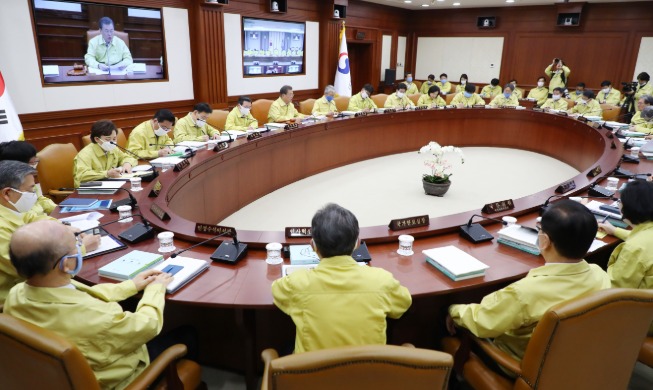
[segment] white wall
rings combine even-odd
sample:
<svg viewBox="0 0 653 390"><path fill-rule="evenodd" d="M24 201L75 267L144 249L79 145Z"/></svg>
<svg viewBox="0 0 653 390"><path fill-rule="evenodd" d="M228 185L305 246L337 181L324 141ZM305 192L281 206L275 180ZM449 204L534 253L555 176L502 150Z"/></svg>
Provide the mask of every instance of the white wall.
<svg viewBox="0 0 653 390"><path fill-rule="evenodd" d="M635 67L635 71L633 77L633 81L636 80L637 75L642 72L646 72L650 74L653 72L653 37L643 37L641 41L637 62Z"/></svg>
<svg viewBox="0 0 653 390"><path fill-rule="evenodd" d="M385 69L391 69L390 62L391 53L392 39L392 35L383 35L382 37L381 72L381 81L385 81Z"/></svg>
<svg viewBox="0 0 653 390"><path fill-rule="evenodd" d="M396 80L403 80L404 78L405 67L406 53L406 37L398 36L397 54L396 75ZM411 70L413 72L415 71Z"/></svg>
<svg viewBox="0 0 653 390"><path fill-rule="evenodd" d="M190 53L188 15L187 10L174 8L162 8L163 14L169 81L165 81L75 86L42 86L29 7L29 0L0 0L0 69L17 111L20 114L124 105L194 99Z"/></svg>
<svg viewBox="0 0 653 390"><path fill-rule="evenodd" d="M225 36L230 38L225 40L225 53L229 53L226 58L227 88L227 96L236 96L254 94L278 92L281 86L286 85L292 86L294 90L318 89L319 33L319 24L315 22L306 22L305 49L305 75L285 75L281 77L251 77L245 78L243 75L242 44L240 37L242 33L241 22L241 15L224 13L224 26Z"/></svg>
<svg viewBox="0 0 653 390"><path fill-rule="evenodd" d="M419 37L417 41L416 67L414 75L415 79L426 80L429 74L435 74L436 78L442 73L448 74L450 80L457 81L462 73L468 74L470 81L480 83L489 83L492 78L499 78L504 37L457 37L453 38L439 37Z"/></svg>

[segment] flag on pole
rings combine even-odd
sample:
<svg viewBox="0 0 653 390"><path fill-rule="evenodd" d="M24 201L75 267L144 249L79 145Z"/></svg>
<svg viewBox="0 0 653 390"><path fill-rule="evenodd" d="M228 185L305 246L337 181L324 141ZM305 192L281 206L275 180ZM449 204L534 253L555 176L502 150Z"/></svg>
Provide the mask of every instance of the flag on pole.
<svg viewBox="0 0 653 390"><path fill-rule="evenodd" d="M340 33L340 47L334 85L335 91L340 96L352 97L352 91L350 66L347 47L345 29L344 20L342 26Z"/></svg>
<svg viewBox="0 0 653 390"><path fill-rule="evenodd" d="M0 74L0 142L4 142L16 140L24 140L23 129L8 92L5 85L1 71Z"/></svg>

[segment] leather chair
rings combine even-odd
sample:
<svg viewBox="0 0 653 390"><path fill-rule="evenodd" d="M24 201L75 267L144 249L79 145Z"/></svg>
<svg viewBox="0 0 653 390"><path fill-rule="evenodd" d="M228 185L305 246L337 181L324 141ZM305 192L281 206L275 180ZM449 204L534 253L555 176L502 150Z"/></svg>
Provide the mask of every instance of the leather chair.
<svg viewBox="0 0 653 390"><path fill-rule="evenodd" d="M641 346L653 319L653 291L632 289L608 289L585 295L570 301L552 307L538 323L520 363L488 341L477 338L467 332L468 337L462 340L450 336L443 340L443 350L455 355L455 370L457 375L464 377L465 381L475 389L626 389ZM476 345L498 364L517 375L514 382L488 368L477 355L469 352L467 341Z"/></svg>
<svg viewBox="0 0 653 390"><path fill-rule="evenodd" d="M211 114L207 119L207 123L214 128L218 130L223 131L225 127L226 120L229 113L229 111L223 110L214 110Z"/></svg>
<svg viewBox="0 0 653 390"><path fill-rule="evenodd" d="M437 351L390 345L369 345L334 348L291 355L279 358L275 349L266 349L261 354L265 367L261 390L324 390L328 389L349 390L369 389L382 390L393 390L407 388L412 390L429 389L446 389L453 362L451 355Z"/></svg>
<svg viewBox="0 0 653 390"><path fill-rule="evenodd" d="M73 161L78 152L72 143L66 144L50 144L36 154L40 161L37 167L38 178L43 194L52 198L56 201L63 200L58 198L63 198L73 193L70 191L59 191L58 188L70 188L74 186L73 171Z"/></svg>
<svg viewBox="0 0 653 390"><path fill-rule="evenodd" d="M621 107L605 103L604 104L600 104L602 111L602 119L606 121L616 121L618 118L621 111Z"/></svg>
<svg viewBox="0 0 653 390"><path fill-rule="evenodd" d="M417 105L418 101L421 96L421 94L417 93L419 94L413 94L407 95L410 100L416 105Z"/></svg>
<svg viewBox="0 0 653 390"><path fill-rule="evenodd" d="M124 41L127 47L128 49L129 47L129 34L125 32L121 31L114 31L114 35ZM87 43L93 38L101 34L100 30L96 30L88 30L86 34L86 38Z"/></svg>
<svg viewBox="0 0 653 390"><path fill-rule="evenodd" d="M347 111L349 105L350 97L343 96L340 96L335 98L334 99L335 102L338 112Z"/></svg>
<svg viewBox="0 0 653 390"><path fill-rule="evenodd" d="M127 138L125 134L121 128L117 128L117 144L122 147L125 148L127 147ZM91 142L90 134L88 134L82 137L82 143L84 147L90 144Z"/></svg>
<svg viewBox="0 0 653 390"><path fill-rule="evenodd" d="M647 337L644 342L641 348L639 353L638 360L642 363L650 367L653 367L653 337Z"/></svg>
<svg viewBox="0 0 653 390"><path fill-rule="evenodd" d="M575 106L575 101L571 99L565 98L563 99L567 101L567 111Z"/></svg>
<svg viewBox="0 0 653 390"><path fill-rule="evenodd" d="M307 99L299 103L299 112L302 114L306 115L310 115L312 114L312 110L314 106L316 99Z"/></svg>
<svg viewBox="0 0 653 390"><path fill-rule="evenodd" d="M261 126L268 123L268 115L270 107L274 101L266 99L257 99L252 104L252 108L250 112L253 117L257 119L259 126Z"/></svg>
<svg viewBox="0 0 653 390"><path fill-rule="evenodd" d="M371 98L374 102L378 108L383 108L388 97L388 95L386 94L375 94L377 95L372 95Z"/></svg>
<svg viewBox="0 0 653 390"><path fill-rule="evenodd" d="M445 99L446 105L450 105L452 101L456 94L454 93L449 93L451 94L447 94L444 99Z"/></svg>
<svg viewBox="0 0 653 390"><path fill-rule="evenodd" d="M101 389L86 359L76 346L57 334L29 323L5 314L0 314L0 348L3 352L0 356L0 382L5 389L83 389L88 390ZM180 359L186 352L186 346L179 344L169 348L158 356L126 389L144 389L152 387L156 389L196 389L207 388L201 381L201 368L196 362Z"/></svg>

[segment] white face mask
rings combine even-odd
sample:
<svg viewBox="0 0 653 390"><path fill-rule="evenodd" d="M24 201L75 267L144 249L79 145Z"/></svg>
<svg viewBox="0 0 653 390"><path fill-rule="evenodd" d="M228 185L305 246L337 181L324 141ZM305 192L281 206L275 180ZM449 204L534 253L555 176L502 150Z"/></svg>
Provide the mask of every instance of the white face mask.
<svg viewBox="0 0 653 390"><path fill-rule="evenodd" d="M364 99L368 98L368 95L366 91L362 91L361 94L361 98Z"/></svg>
<svg viewBox="0 0 653 390"><path fill-rule="evenodd" d="M9 201L10 204L15 208L17 212L21 213L25 213L29 211L36 203L38 199L38 195L33 192L24 192L11 188L12 191L16 192L22 195L16 203Z"/></svg>
<svg viewBox="0 0 653 390"><path fill-rule="evenodd" d="M166 135L168 132L169 131L160 127L158 129L154 130L155 135L159 137Z"/></svg>
<svg viewBox="0 0 653 390"><path fill-rule="evenodd" d="M579 102L577 103L585 105L589 102L583 99L581 99L577 101Z"/></svg>
<svg viewBox="0 0 653 390"><path fill-rule="evenodd" d="M605 88L603 90L602 88L602 92L605 94L608 94L610 92L610 88Z"/></svg>
<svg viewBox="0 0 653 390"><path fill-rule="evenodd" d="M538 87L542 87L544 86L544 82L542 81L538 81L537 83Z"/></svg>
<svg viewBox="0 0 653 390"><path fill-rule="evenodd" d="M560 99L561 97L561 95L554 95L556 94L552 95L553 102L554 101L556 101Z"/></svg>
<svg viewBox="0 0 653 390"><path fill-rule="evenodd" d="M397 91L396 94L397 97L399 98L403 98L404 94L405 93Z"/></svg>
<svg viewBox="0 0 653 390"><path fill-rule="evenodd" d="M206 125L206 121L203 120L198 118L196 122L196 126L199 127L204 127L202 126Z"/></svg>
<svg viewBox="0 0 653 390"><path fill-rule="evenodd" d="M116 145L111 142L107 141L102 141L102 145L101 143L100 146L105 152L110 152L116 148Z"/></svg>
<svg viewBox="0 0 653 390"><path fill-rule="evenodd" d="M462 84L460 85L466 85L467 81L466 79L462 79L460 83Z"/></svg>
<svg viewBox="0 0 653 390"><path fill-rule="evenodd" d="M241 115L246 116L249 114L250 110L250 108L246 108L241 106L240 105L239 110L241 114Z"/></svg>

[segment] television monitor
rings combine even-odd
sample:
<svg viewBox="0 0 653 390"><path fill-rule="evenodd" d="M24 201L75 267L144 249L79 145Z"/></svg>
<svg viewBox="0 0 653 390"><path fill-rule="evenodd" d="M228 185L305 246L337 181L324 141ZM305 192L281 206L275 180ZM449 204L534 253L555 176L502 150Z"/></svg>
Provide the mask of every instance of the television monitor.
<svg viewBox="0 0 653 390"><path fill-rule="evenodd" d="M305 23L270 20L244 17L242 21L243 31L242 39L243 45L243 70L245 76L274 76L292 74L301 74L305 72L304 68Z"/></svg>
<svg viewBox="0 0 653 390"><path fill-rule="evenodd" d="M38 54L43 84L104 82L165 79L165 58L163 24L161 9L114 5L64 0L30 0Z"/></svg>

